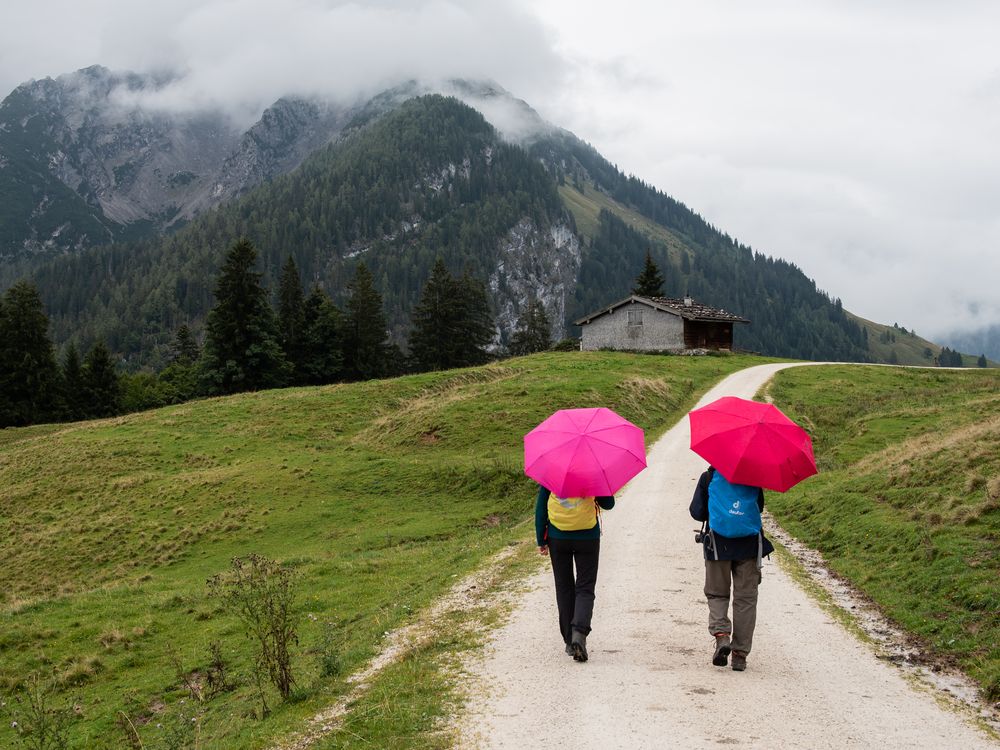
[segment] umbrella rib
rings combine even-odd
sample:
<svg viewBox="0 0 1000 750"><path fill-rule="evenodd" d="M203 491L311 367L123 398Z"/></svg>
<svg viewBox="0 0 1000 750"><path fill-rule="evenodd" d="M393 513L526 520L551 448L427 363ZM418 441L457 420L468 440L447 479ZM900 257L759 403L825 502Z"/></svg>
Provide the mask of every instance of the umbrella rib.
<svg viewBox="0 0 1000 750"><path fill-rule="evenodd" d="M604 466L598 459L598 458L589 442L583 442L590 454L595 464L597 465L604 480L605 487L610 489L611 484L606 472L606 468Z"/></svg>
<svg viewBox="0 0 1000 750"><path fill-rule="evenodd" d="M636 455L633 451L624 446L619 443L614 443L595 436L592 433L587 436L596 442L600 442L613 448L619 449L624 451L636 458L645 458L645 452L641 457Z"/></svg>

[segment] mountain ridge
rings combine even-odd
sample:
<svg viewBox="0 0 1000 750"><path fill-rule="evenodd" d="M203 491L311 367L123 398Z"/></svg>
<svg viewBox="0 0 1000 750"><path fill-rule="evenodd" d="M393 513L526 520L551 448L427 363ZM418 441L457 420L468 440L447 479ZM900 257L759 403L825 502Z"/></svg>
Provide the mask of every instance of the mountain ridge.
<svg viewBox="0 0 1000 750"><path fill-rule="evenodd" d="M385 300L393 340L405 344L411 310L435 255L443 255L454 271L471 270L488 283L497 320L495 344L502 348L524 307L534 298L542 299L557 339L571 332L567 323L627 292L648 250L666 274L669 295L691 294L711 304L740 312L753 321L750 331L738 334L737 346L780 356L861 361L875 358L860 323L794 265L756 252L715 228L681 202L622 172L574 134L545 122L531 107L494 84L452 80L446 88L492 114L504 127L500 131L469 105L428 93L429 88L412 80L356 105L341 107L288 97L275 102L220 161L214 175L226 174L205 193L206 175L171 174L177 182L195 183L187 209L135 222L137 239L85 249L90 224L68 252L0 261L0 287L26 272L38 282L52 313L55 338L61 344L73 339L81 349L103 337L134 366L162 364L173 329L185 322L197 330L212 300L210 284L223 248L244 233L260 246L265 283L272 283L287 255L293 254L307 284L318 284L340 302L355 263L369 263ZM104 214L92 213L85 218L113 239L120 239ZM393 116L414 100L435 101L434 107L410 106L411 121ZM443 122L459 123L444 143L436 129ZM393 126L408 130L394 146ZM129 78L133 87L163 84ZM110 74L103 69L89 73L102 81ZM490 164L494 154L502 155L502 165Z"/></svg>

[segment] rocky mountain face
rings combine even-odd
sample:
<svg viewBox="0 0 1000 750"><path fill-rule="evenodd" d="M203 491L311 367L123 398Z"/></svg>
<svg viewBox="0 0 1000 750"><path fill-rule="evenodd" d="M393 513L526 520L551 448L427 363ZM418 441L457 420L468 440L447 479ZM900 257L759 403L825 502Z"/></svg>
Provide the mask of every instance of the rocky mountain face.
<svg viewBox="0 0 1000 750"><path fill-rule="evenodd" d="M497 262L488 279L488 285L495 308L496 345L506 344L527 304L536 299L542 303L550 323L550 334L553 341L559 341L568 335L565 323L568 303L572 299L579 277L582 250L579 238L565 222L558 221L542 229L529 220L522 220L515 225L500 242Z"/></svg>
<svg viewBox="0 0 1000 750"><path fill-rule="evenodd" d="M169 79L112 72L98 65L68 75L22 84L0 104L0 196L11 198L0 210L0 256L13 257L26 253L74 250L115 240L144 237L171 229L273 177L294 169L304 158L336 136L354 112L329 104L284 97L266 110L256 124L242 132L220 111L170 112L139 105L140 100L169 84Z"/></svg>

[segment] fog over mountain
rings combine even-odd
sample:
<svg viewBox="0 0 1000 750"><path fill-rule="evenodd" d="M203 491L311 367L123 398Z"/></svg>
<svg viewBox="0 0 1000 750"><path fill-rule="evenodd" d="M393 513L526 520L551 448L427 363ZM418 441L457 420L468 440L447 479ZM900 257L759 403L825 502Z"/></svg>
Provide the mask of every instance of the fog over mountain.
<svg viewBox="0 0 1000 750"><path fill-rule="evenodd" d="M544 119L577 133L619 166L694 207L711 222L758 250L793 261L848 307L869 319L895 322L929 336L1000 324L1000 302L992 281L1000 275L1000 222L994 209L1000 199L1000 46L994 44L1000 5L974 0L951 3L760 3L623 0L608 14L606 4L560 0L471 0L377 0L360 4L335 0L296 0L278 5L255 0L187 0L157 5L116 0L57 1L7 7L0 35L0 95L27 81L95 65L159 75L167 84L153 91L123 92L121 106L172 112L220 110L243 132L282 96L355 102L406 79L433 83L453 78L494 80L536 109Z"/></svg>

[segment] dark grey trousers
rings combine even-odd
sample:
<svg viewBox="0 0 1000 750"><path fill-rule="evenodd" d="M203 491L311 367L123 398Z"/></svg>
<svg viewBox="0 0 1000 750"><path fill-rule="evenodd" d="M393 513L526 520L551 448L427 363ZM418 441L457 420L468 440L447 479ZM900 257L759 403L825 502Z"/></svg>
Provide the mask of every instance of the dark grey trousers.
<svg viewBox="0 0 1000 750"><path fill-rule="evenodd" d="M600 539L569 540L552 538L548 540L549 551L554 577L560 629L564 642L570 643L573 629L579 630L585 635L590 634L599 559ZM577 571L574 577L574 562Z"/></svg>
<svg viewBox="0 0 1000 750"><path fill-rule="evenodd" d="M733 650L748 654L751 650L756 618L756 608L761 574L755 559L733 561L723 560L706 560L706 573L705 592L709 609L709 632L714 635L720 633L731 634ZM733 616L731 621L728 615L731 591Z"/></svg>

